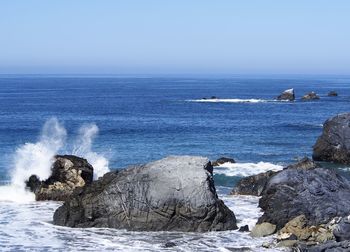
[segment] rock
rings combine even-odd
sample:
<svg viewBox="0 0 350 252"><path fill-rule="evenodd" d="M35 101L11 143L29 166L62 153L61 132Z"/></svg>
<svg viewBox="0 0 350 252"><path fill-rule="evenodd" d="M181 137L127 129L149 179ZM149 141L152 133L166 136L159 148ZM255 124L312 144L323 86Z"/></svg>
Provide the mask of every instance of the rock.
<svg viewBox="0 0 350 252"><path fill-rule="evenodd" d="M345 178L338 174L333 170L320 168L300 169L293 169L289 168L281 171L272 177L269 181L259 201L259 205L265 213L259 218L258 223L269 222L276 225L278 230L284 227L291 219L303 214L306 218L308 226L314 225L316 226L327 223L336 216L347 216L350 211L350 182Z"/></svg>
<svg viewBox="0 0 350 252"><path fill-rule="evenodd" d="M341 241L350 240L350 216L349 216L341 219L341 220L338 224L334 229L333 233L335 237L336 241L341 242Z"/></svg>
<svg viewBox="0 0 350 252"><path fill-rule="evenodd" d="M322 161L335 162L345 164L350 164L350 113L341 114L329 119L324 123L322 135L318 138L316 143L313 147L313 159L317 161Z"/></svg>
<svg viewBox="0 0 350 252"><path fill-rule="evenodd" d="M300 99L305 100L317 100L321 98L314 92L311 92L306 94Z"/></svg>
<svg viewBox="0 0 350 252"><path fill-rule="evenodd" d="M213 179L213 168L209 160L203 157L185 156L171 156L160 160L143 165L135 166L116 172L110 172L91 184L75 191L72 196L54 213L54 224L63 226L76 227L103 227L145 231L199 231L197 232L237 229L235 214L218 198Z"/></svg>
<svg viewBox="0 0 350 252"><path fill-rule="evenodd" d="M219 98L215 96L211 96L210 100L211 99L217 99Z"/></svg>
<svg viewBox="0 0 350 252"><path fill-rule="evenodd" d="M309 247L307 244L302 244L298 245L297 251L306 252L335 252L333 251L340 252L350 252L350 241L337 242L335 241L328 241L328 242Z"/></svg>
<svg viewBox="0 0 350 252"><path fill-rule="evenodd" d="M270 224L272 223L265 222L255 225L250 234L253 237L264 237L275 233L276 229L276 225Z"/></svg>
<svg viewBox="0 0 350 252"><path fill-rule="evenodd" d="M294 89L288 89L284 91L277 97L277 100L292 101L296 100L295 99L295 94Z"/></svg>
<svg viewBox="0 0 350 252"><path fill-rule="evenodd" d="M232 158L224 157L222 157L212 162L212 166L218 166L225 163L235 163L235 160Z"/></svg>
<svg viewBox="0 0 350 252"><path fill-rule="evenodd" d="M330 91L328 94L328 96L335 97L333 96L338 96L338 93L335 91Z"/></svg>
<svg viewBox="0 0 350 252"><path fill-rule="evenodd" d="M297 240L284 240L280 242L277 245L277 247L286 247L291 248L295 246L298 242Z"/></svg>
<svg viewBox="0 0 350 252"><path fill-rule="evenodd" d="M245 226L241 226L238 231L241 232L249 232L249 226L247 225L243 225Z"/></svg>
<svg viewBox="0 0 350 252"><path fill-rule="evenodd" d="M249 176L241 179L236 185L233 189L230 194L235 195L248 195L261 196L261 195L265 189L266 186L268 181L276 174L280 172L281 171L269 171L255 175ZM316 168L317 164L310 159L306 157L305 157L296 163L288 166L283 169L309 169Z"/></svg>
<svg viewBox="0 0 350 252"><path fill-rule="evenodd" d="M283 235L281 234L289 234L294 235L296 236L298 240L306 240L310 237L312 236L312 228L311 230L308 226L307 228L307 221L304 215L300 215L291 220L280 230L280 235L282 239ZM290 237L289 235L288 239Z"/></svg>
<svg viewBox="0 0 350 252"><path fill-rule="evenodd" d="M178 246L175 244L177 243L171 242L167 242L164 244L164 248L169 248Z"/></svg>
<svg viewBox="0 0 350 252"><path fill-rule="evenodd" d="M87 184L91 183L93 179L93 168L85 159L70 155L59 155L55 156L55 160L56 159L51 168L52 172L51 176L46 180L42 181L35 175L31 175L28 181L25 182L30 191L34 192L37 200L39 201L48 200L64 201L70 196L75 188L82 187Z"/></svg>
<svg viewBox="0 0 350 252"><path fill-rule="evenodd" d="M267 183L270 178L278 172L270 171L269 171L255 175L250 176L243 178L237 183L233 189L230 194L233 195L249 195L260 196L263 191L264 190Z"/></svg>

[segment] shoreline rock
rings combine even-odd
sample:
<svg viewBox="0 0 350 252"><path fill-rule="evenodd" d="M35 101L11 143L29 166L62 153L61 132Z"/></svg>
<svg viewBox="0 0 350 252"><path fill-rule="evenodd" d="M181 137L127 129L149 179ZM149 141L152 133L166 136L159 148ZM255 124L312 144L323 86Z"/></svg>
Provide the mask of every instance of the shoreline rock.
<svg viewBox="0 0 350 252"><path fill-rule="evenodd" d="M139 231L190 231L199 232L237 229L235 214L218 198L213 179L213 168L209 160L203 157L183 156L172 156L143 165L135 166L116 172L110 172L88 186L75 190L72 196L59 208L54 213L54 224L63 226L76 227L102 227L115 228Z"/></svg>
<svg viewBox="0 0 350 252"><path fill-rule="evenodd" d="M71 155L55 155L55 161L51 168L52 173L50 177L45 181L41 181L35 174L31 175L26 183L27 188L34 193L37 201L53 200L56 201L64 201L73 193L74 189L84 186L91 183L93 179L93 167L88 163L86 159Z"/></svg>

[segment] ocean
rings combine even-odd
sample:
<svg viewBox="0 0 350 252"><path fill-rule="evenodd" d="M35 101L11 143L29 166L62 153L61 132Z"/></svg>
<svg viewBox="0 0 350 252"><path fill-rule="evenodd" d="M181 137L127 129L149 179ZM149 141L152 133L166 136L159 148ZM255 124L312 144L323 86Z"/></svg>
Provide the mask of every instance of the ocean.
<svg viewBox="0 0 350 252"><path fill-rule="evenodd" d="M52 225L52 214L61 202L33 202L33 194L23 191L23 181L33 173L48 176L51 159L54 154L73 154L85 157L94 165L96 178L109 170L120 169L129 165L144 163L171 155L202 155L214 160L224 155L236 159L237 164L225 164L214 169L214 178L219 195L237 216L239 226L247 224L252 228L261 213L258 207L258 197L248 196L231 196L227 195L240 178L273 169L277 170L305 156L311 156L313 144L322 131L322 125L326 119L342 112L349 112L350 96L350 77L338 76L267 76L179 77L75 76L32 75L1 75L0 80L0 196L0 251L104 251L108 250L131 251L235 251L236 249L262 251L262 243L271 241L272 237L253 239L248 234L235 231L200 233L160 232L129 232L124 230L102 229L72 229ZM294 88L298 99L294 102L276 101L276 97L284 90ZM300 97L311 90L320 95L320 100L302 102ZM334 89L340 96L328 98L327 93ZM166 242L174 242L176 247L164 248ZM340 167L340 171L347 175L349 167ZM210 99L213 95L218 99Z"/></svg>

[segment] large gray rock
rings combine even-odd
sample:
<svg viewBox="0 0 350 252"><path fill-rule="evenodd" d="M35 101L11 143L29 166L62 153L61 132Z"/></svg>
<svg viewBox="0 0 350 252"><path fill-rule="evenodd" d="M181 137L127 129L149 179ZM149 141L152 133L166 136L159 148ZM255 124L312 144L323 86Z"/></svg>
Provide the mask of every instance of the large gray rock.
<svg viewBox="0 0 350 252"><path fill-rule="evenodd" d="M149 231L212 231L237 229L235 214L226 207L224 203L217 197L212 174L213 168L209 160L203 157L183 156L172 156L140 166L136 166L117 172L111 172L106 174L101 178L90 185L75 191L71 197L61 207L57 209L54 215L54 224L72 227L103 227Z"/></svg>
<svg viewBox="0 0 350 252"><path fill-rule="evenodd" d="M277 97L277 100L288 101L294 101L295 99L295 94L294 89L288 89L284 91Z"/></svg>
<svg viewBox="0 0 350 252"><path fill-rule="evenodd" d="M34 192L37 201L50 200L63 201L67 199L72 193L75 188L82 187L86 185L91 183L93 179L93 168L85 159L71 155L57 155L51 169L52 172L50 177L46 181L41 181L35 174L31 175L26 184L30 191Z"/></svg>
<svg viewBox="0 0 350 252"><path fill-rule="evenodd" d="M313 159L317 161L329 161L341 163L346 164L350 164L350 113L341 114L329 119L324 123L322 136L321 134L316 143L313 148Z"/></svg>
<svg viewBox="0 0 350 252"><path fill-rule="evenodd" d="M320 168L302 169L286 169L273 176L269 181L259 202L259 205L265 213L259 218L258 223L267 222L277 225L277 229L281 229L290 220L300 215L304 215L308 222L308 226L315 225L324 224L328 222L333 218L339 216L347 216L350 212L350 182L345 178L341 176L332 170Z"/></svg>

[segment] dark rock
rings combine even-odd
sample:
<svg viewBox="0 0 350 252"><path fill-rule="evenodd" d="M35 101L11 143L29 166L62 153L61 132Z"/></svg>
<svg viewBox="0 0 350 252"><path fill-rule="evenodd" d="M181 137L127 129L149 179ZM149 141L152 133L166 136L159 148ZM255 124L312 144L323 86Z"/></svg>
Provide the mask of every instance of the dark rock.
<svg viewBox="0 0 350 252"><path fill-rule="evenodd" d="M329 241L322 244L317 245L313 246L307 246L307 244L299 244L296 250L294 251L307 252L350 252L350 241L337 242L335 241Z"/></svg>
<svg viewBox="0 0 350 252"><path fill-rule="evenodd" d="M172 242L166 242L164 245L165 249L166 248L176 247L177 246L176 243Z"/></svg>
<svg viewBox="0 0 350 252"><path fill-rule="evenodd" d="M81 158L71 155L59 155L55 156L56 161L53 164L51 168L52 172L51 176L45 181L40 181L36 175L32 175L26 183L27 187L33 192L35 192L36 200L40 201L45 200L50 200L63 201L67 199L72 193L74 189L78 187L82 187L87 184L91 183L93 179L93 167L88 163L86 159Z"/></svg>
<svg viewBox="0 0 350 252"><path fill-rule="evenodd" d="M241 232L249 232L249 226L247 225L243 225L245 226L241 226L238 231Z"/></svg>
<svg viewBox="0 0 350 252"><path fill-rule="evenodd" d="M330 91L328 94L328 96L335 97L333 96L338 96L338 93L335 91Z"/></svg>
<svg viewBox="0 0 350 252"><path fill-rule="evenodd" d="M211 99L217 99L219 98L215 96L211 96L210 100Z"/></svg>
<svg viewBox="0 0 350 252"><path fill-rule="evenodd" d="M259 201L259 205L265 213L259 218L258 223L267 222L277 225L278 230L284 227L287 222L300 215L306 216L308 226L315 225L324 224L328 222L333 218L339 216L347 216L350 212L350 182L345 178L341 176L332 170L320 168L300 169L292 169L288 168L281 171L270 179Z"/></svg>
<svg viewBox="0 0 350 252"><path fill-rule="evenodd" d="M241 179L235 186L230 194L233 195L251 195L260 196L263 191L264 190L267 183L271 177L277 173L278 172L272 171L269 171L255 175L249 176Z"/></svg>
<svg viewBox="0 0 350 252"><path fill-rule="evenodd" d="M295 94L294 89L288 89L284 91L277 97L277 100L290 101L294 101L295 99Z"/></svg>
<svg viewBox="0 0 350 252"><path fill-rule="evenodd" d="M333 231L333 234L336 239L336 241L340 242L341 241L350 240L350 218L348 217L344 217L337 225Z"/></svg>
<svg viewBox="0 0 350 252"><path fill-rule="evenodd" d="M237 229L235 214L217 197L213 179L213 168L208 159L202 157L182 156L171 156L145 165L135 166L116 172L107 173L103 177L89 185L74 191L73 195L54 213L54 224L72 227L103 227L145 231L197 231L202 232L206 231L227 230Z"/></svg>
<svg viewBox="0 0 350 252"><path fill-rule="evenodd" d="M341 114L329 119L324 123L322 135L318 138L316 143L313 147L313 159L317 161L327 161L341 163L346 164L350 164L350 113Z"/></svg>
<svg viewBox="0 0 350 252"><path fill-rule="evenodd" d="M293 164L289 165L283 169L305 169L303 170L313 169L319 167L315 162L307 157L304 157L297 162Z"/></svg>
<svg viewBox="0 0 350 252"><path fill-rule="evenodd" d="M232 158L224 157L222 157L212 162L212 166L218 166L225 163L235 163L235 160Z"/></svg>
<svg viewBox="0 0 350 252"><path fill-rule="evenodd" d="M312 92L305 94L302 98L302 100L317 100L321 98L314 92Z"/></svg>

